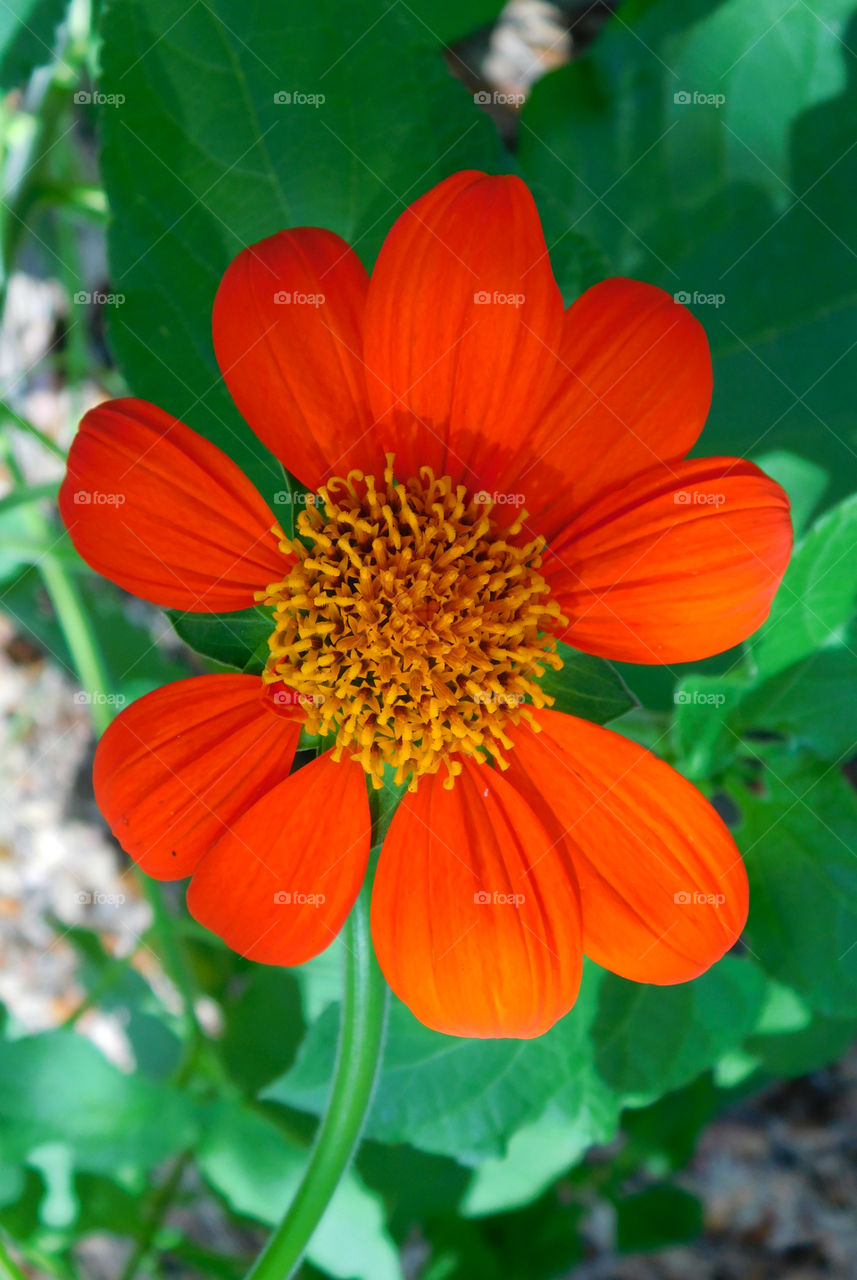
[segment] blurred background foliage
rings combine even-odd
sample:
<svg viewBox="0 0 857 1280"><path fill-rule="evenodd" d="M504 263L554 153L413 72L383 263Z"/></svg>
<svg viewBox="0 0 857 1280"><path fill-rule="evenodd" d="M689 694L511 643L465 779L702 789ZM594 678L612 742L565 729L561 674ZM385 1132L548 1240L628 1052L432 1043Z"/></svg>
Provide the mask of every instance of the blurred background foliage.
<svg viewBox="0 0 857 1280"><path fill-rule="evenodd" d="M707 329L715 361L715 400L701 451L751 456L784 484L792 499L799 544L768 623L742 648L695 666L616 669L569 653L559 703L641 740L702 787L732 825L751 875L752 907L744 943L699 981L677 988L638 987L588 965L579 1005L545 1037L528 1043L453 1040L424 1029L394 1000L381 1075L363 1146L313 1240L305 1272L350 1280L546 1279L585 1273L599 1228L614 1261L586 1275L619 1275L617 1258L695 1240L706 1212L681 1175L705 1125L780 1081L816 1071L845 1054L857 1030L857 798L849 768L857 743L857 433L853 394L857 340L855 0L626 0L557 9L517 2L502 17L492 0L398 0L384 8L363 0L193 0L0 0L3 303L0 594L8 655L41 656L77 688L98 729L122 702L188 673L251 665L267 627L252 610L220 628L145 608L87 571L59 525L53 505L64 452L82 409L126 388L165 407L226 449L271 497L289 482L239 418L218 376L210 339L211 301L224 268L240 247L291 224L326 225L349 239L369 267L392 220L422 190L462 166L521 173L538 199L555 272L568 302L600 277L628 273L683 295ZM61 1017L31 1021L11 997L0 1040L0 1241L36 1275L240 1277L298 1182L331 1076L342 982L339 945L296 972L253 967L187 918L180 893L141 885L115 850L116 876L140 921L124 931L90 911L48 920L49 943L70 956L75 996ZM30 351L24 319L29 297L47 336ZM323 95L322 105L282 105L281 92ZM692 1248L684 1275L710 1274Z"/></svg>

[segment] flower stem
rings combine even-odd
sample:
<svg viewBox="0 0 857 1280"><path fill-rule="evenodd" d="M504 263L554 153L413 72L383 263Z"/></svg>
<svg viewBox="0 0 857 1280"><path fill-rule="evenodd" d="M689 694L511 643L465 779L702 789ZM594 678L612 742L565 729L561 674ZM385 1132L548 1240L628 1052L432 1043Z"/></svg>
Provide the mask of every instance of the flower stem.
<svg viewBox="0 0 857 1280"><path fill-rule="evenodd" d="M380 1062L386 1018L387 988L374 955L369 928L369 895L366 887L356 902L345 928L346 960L345 987L338 1052L330 1098L303 1180L281 1223L249 1273L246 1280L288 1280L299 1266L306 1248L355 1151L370 1104Z"/></svg>
<svg viewBox="0 0 857 1280"><path fill-rule="evenodd" d="M4 1280L25 1280L24 1274L18 1266L7 1249L1 1235L0 1237L0 1277Z"/></svg>

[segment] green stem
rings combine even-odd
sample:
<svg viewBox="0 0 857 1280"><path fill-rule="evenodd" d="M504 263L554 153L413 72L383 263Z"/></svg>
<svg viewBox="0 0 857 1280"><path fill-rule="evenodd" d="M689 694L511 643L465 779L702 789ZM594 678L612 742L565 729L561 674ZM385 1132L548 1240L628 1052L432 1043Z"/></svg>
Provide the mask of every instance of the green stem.
<svg viewBox="0 0 857 1280"><path fill-rule="evenodd" d="M2 1236L0 1236L0 1276L5 1280L26 1280L23 1273L14 1261L8 1251L3 1240Z"/></svg>
<svg viewBox="0 0 857 1280"><path fill-rule="evenodd" d="M192 1152L188 1150L178 1156L169 1175L156 1194L139 1240L120 1276L120 1280L136 1280L151 1252L164 1218L172 1204L180 1185L182 1175L192 1156Z"/></svg>
<svg viewBox="0 0 857 1280"><path fill-rule="evenodd" d="M249 1273L246 1280L285 1280L295 1274L306 1248L357 1147L374 1088L382 1050L386 1017L387 988L374 955L370 934L368 889L363 889L345 928L346 958L345 987L337 1062L327 1111L321 1123L303 1180L281 1223Z"/></svg>
<svg viewBox="0 0 857 1280"><path fill-rule="evenodd" d="M48 436L32 423L17 413L13 407L4 399L0 399L0 413L9 419L16 428L29 435L36 440L48 451L64 463L66 459L66 453L62 446Z"/></svg>

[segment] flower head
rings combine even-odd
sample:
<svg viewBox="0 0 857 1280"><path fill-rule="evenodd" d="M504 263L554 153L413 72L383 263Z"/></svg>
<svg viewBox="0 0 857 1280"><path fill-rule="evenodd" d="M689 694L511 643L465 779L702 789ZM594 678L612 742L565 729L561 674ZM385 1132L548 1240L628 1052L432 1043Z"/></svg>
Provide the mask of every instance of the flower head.
<svg viewBox="0 0 857 1280"><path fill-rule="evenodd" d="M295 965L324 949L342 926L365 876L372 841L367 785L408 784L381 850L373 889L372 930L379 961L392 988L428 1026L464 1036L537 1036L574 1004L584 953L628 979L669 984L700 974L736 941L747 915L747 876L728 830L700 792L659 759L623 736L553 710L538 681L559 659L556 640L607 658L659 664L703 658L740 642L763 622L790 555L791 529L785 493L752 464L734 458L687 459L710 407L711 367L704 332L689 312L657 288L618 278L595 286L564 312L531 196L519 179L460 172L423 195L393 225L370 279L353 251L333 233L309 228L281 232L240 253L227 270L214 305L214 350L234 400L254 432L310 493L289 539L256 489L218 448L143 400L114 400L87 413L71 450L60 510L79 551L94 568L130 591L165 607L221 613L258 603L271 611L270 653L262 675L205 675L162 688L126 708L101 740L95 762L96 797L118 840L150 875L193 878L187 900L194 915L247 957ZM324 753L292 773L301 727L318 736ZM122 495L122 503L86 502L92 491Z"/></svg>

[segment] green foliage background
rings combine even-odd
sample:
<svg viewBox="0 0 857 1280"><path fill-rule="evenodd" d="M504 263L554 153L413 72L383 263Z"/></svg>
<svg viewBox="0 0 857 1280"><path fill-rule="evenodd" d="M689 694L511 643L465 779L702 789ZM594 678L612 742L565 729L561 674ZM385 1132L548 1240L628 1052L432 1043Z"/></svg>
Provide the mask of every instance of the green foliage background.
<svg viewBox="0 0 857 1280"><path fill-rule="evenodd" d="M715 402L699 451L752 456L789 490L801 539L768 623L741 649L692 667L615 669L571 653L556 690L560 705L647 742L732 814L753 889L746 944L693 984L672 988L638 987L588 965L579 1005L545 1037L528 1043L452 1040L425 1029L395 1001L366 1141L311 1244L308 1273L365 1280L401 1277L401 1248L417 1223L428 1247L422 1279L562 1276L581 1255L580 1205L594 1194L616 1206L618 1247L628 1252L694 1236L701 1207L671 1181L707 1120L737 1096L836 1059L853 1039L857 1021L857 799L844 768L857 749L857 431L853 392L857 343L855 0L626 0L584 57L539 81L523 111L513 155L444 63L441 46L477 31L500 7L481 0L398 0L386 9L362 0L196 0L107 0L96 15L100 44L57 30L62 4L19 0L16 24L0 6L0 72L4 89L19 85L42 62L53 67L42 120L72 120L71 93L88 69L100 93L125 98L97 109L105 202L54 156L38 191L17 189L3 228L7 271L21 238L19 208L50 252L67 262L70 231L107 209L112 288L126 295L108 334L124 382L222 445L270 497L286 480L238 416L219 378L210 340L211 303L222 271L239 248L289 224L326 225L349 239L369 267L392 220L421 191L462 166L520 172L537 197L557 278L568 301L601 276L625 273L689 295L715 354ZM167 1256L193 1273L238 1277L250 1259L205 1250L159 1216L160 1189L173 1168L196 1174L172 1188L180 1203L211 1195L237 1224L274 1224L296 1186L331 1079L341 989L339 945L295 973L249 966L192 925L177 900L169 905L186 983L221 1006L224 1035L204 1038L132 969L117 970L95 932L71 931L92 1000L122 1010L138 1070L124 1075L72 1027L25 1037L9 1022L0 1046L0 1228L30 1260L62 1278L74 1275L76 1244L104 1230L136 1240L147 1268ZM23 482L0 507L0 606L71 666L66 633L38 590L45 551L75 587L103 642L112 689L130 698L186 672L183 662L162 657L116 591L88 574L47 514L46 495ZM266 623L253 609L221 623L174 616L177 633L212 663L254 670ZM626 1144L587 1186L586 1150L620 1135ZM321 107L277 104L278 90L325 95ZM629 1194L629 1174L648 1170L649 1190ZM78 335L72 378L92 359ZM3 408L9 439L26 426ZM156 919L150 945L162 954L165 936Z"/></svg>

